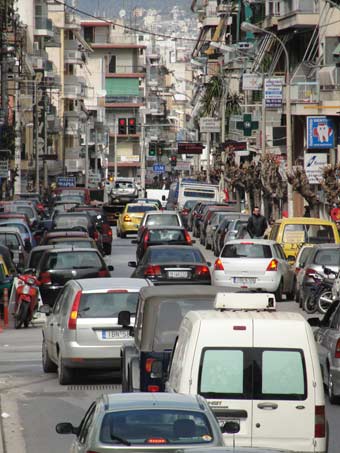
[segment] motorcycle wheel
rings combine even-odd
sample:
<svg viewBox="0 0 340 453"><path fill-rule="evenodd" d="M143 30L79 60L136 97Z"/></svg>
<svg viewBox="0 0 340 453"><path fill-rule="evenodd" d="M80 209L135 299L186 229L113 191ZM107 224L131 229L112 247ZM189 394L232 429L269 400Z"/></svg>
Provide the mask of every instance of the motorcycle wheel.
<svg viewBox="0 0 340 453"><path fill-rule="evenodd" d="M21 328L22 324L27 322L27 326L29 322L25 321L28 319L29 305L26 303L21 303L19 309L19 310L15 317L15 329L17 329Z"/></svg>
<svg viewBox="0 0 340 453"><path fill-rule="evenodd" d="M316 312L317 310L317 305L314 297L312 296L310 296L303 300L302 305L303 310L306 311L307 314L312 314Z"/></svg>
<svg viewBox="0 0 340 453"><path fill-rule="evenodd" d="M325 314L332 303L332 291L328 289L324 289L326 290L322 291L318 299L317 304L317 309L321 314ZM324 298L323 299L323 300L320 299Z"/></svg>

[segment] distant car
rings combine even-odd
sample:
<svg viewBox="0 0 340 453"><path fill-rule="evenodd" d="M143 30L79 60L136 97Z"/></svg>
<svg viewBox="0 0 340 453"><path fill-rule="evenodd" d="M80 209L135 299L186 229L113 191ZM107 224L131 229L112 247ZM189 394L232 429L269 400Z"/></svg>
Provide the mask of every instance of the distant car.
<svg viewBox="0 0 340 453"><path fill-rule="evenodd" d="M19 230L25 246L25 249L28 251L33 247L37 245L34 237L32 234L30 229L28 225L24 220L18 219L0 219L0 227L13 227L18 229Z"/></svg>
<svg viewBox="0 0 340 453"><path fill-rule="evenodd" d="M213 241L213 237L214 233L218 226L220 224L224 217L226 217L227 213L223 211L215 211L217 212L212 212L212 213L211 217L206 226L205 234L204 239L204 244L206 248L208 250L212 248Z"/></svg>
<svg viewBox="0 0 340 453"><path fill-rule="evenodd" d="M31 228L32 227L36 227L34 226L38 225L39 220L39 216L37 211L33 203L33 202L21 200L17 200L5 205L5 212L10 212L20 214L25 214L29 219Z"/></svg>
<svg viewBox="0 0 340 453"><path fill-rule="evenodd" d="M194 247L172 246L150 246L137 266L135 261L128 262L128 266L136 268L131 277L136 278L149 278L155 285L164 284L187 284L191 285L196 284L211 284L211 277L208 263L198 248Z"/></svg>
<svg viewBox="0 0 340 453"><path fill-rule="evenodd" d="M27 270L35 271L38 267L39 262L45 251L53 249L55 247L52 245L40 245L35 247L30 251L27 262Z"/></svg>
<svg viewBox="0 0 340 453"><path fill-rule="evenodd" d="M158 211L158 207L154 204L146 203L128 203L125 207L123 211L119 216L117 222L117 237L125 238L127 234L135 234L137 233L142 219L145 213L153 211Z"/></svg>
<svg viewBox="0 0 340 453"><path fill-rule="evenodd" d="M145 203L157 205L158 209L162 209L162 204L159 199L143 198L139 198L134 201L136 203Z"/></svg>
<svg viewBox="0 0 340 453"><path fill-rule="evenodd" d="M191 210L197 205L197 201L195 200L187 200L184 204L182 210L181 208L180 214L183 224L187 229L188 227L188 220Z"/></svg>
<svg viewBox="0 0 340 453"><path fill-rule="evenodd" d="M69 230L82 231L88 232L88 234L93 238L95 229L94 223L90 216L85 213L66 212L68 213L60 213L56 214L53 218L53 229L61 231Z"/></svg>
<svg viewBox="0 0 340 453"><path fill-rule="evenodd" d="M220 257L216 260L212 276L213 284L217 286L225 286L239 288L246 288L259 290L275 293L276 299L281 302L283 293L291 296L293 289L293 278L294 274L292 269L286 258L280 245L274 241L259 239L251 239L249 240L237 240L231 241L225 244L221 252Z"/></svg>
<svg viewBox="0 0 340 453"><path fill-rule="evenodd" d="M305 271L305 264L312 250L313 245L309 244L305 244L307 245L302 246L298 254L295 262L293 266L294 274L295 274L294 279L294 295L295 301L300 303L300 287L302 283L304 277Z"/></svg>
<svg viewBox="0 0 340 453"><path fill-rule="evenodd" d="M22 271L25 268L27 259L27 253L25 249L25 245L22 239L19 229L12 227L0 227L0 243L8 248L11 252L13 256L13 261L17 268Z"/></svg>
<svg viewBox="0 0 340 453"><path fill-rule="evenodd" d="M111 266L107 266L98 250L92 248L90 249L72 247L61 249L55 248L51 250L47 250L42 257L40 261L36 272L40 282L40 291L44 304L53 305L59 293L68 281L74 279L87 278L110 277L110 272L114 268Z"/></svg>
<svg viewBox="0 0 340 453"><path fill-rule="evenodd" d="M110 193L111 203L129 203L134 201L138 196L138 188L133 179L134 178L125 178L121 177L116 179L113 184Z"/></svg>
<svg viewBox="0 0 340 453"><path fill-rule="evenodd" d="M145 227L152 227L161 226L166 227L179 226L183 226L180 216L177 211L159 210L161 211L146 212L143 217L141 221L140 226L138 230L138 239L139 239Z"/></svg>
<svg viewBox="0 0 340 453"><path fill-rule="evenodd" d="M73 452L81 453L100 452L117 452L128 451L132 453L155 452L155 453L180 451L198 445L203 451L210 451L210 447L223 445L222 433L217 421L205 399L199 396L190 396L181 394L153 393L138 393L136 394L118 394L102 395L90 406L78 427L74 426L70 423L59 423L56 427L58 434L72 434L76 435L71 448Z"/></svg>
<svg viewBox="0 0 340 453"><path fill-rule="evenodd" d="M96 242L91 238L90 237L86 238L68 237L63 237L58 238L51 238L48 242L48 244L54 245L55 247L64 248L72 247L85 248L93 248L98 249ZM102 250L99 251L102 253Z"/></svg>
<svg viewBox="0 0 340 453"><path fill-rule="evenodd" d="M192 241L190 235L184 227L152 227L148 228L145 228L141 236L140 240L137 239L132 241L132 243L137 243L136 256L138 262L141 259L149 246L160 245L191 245L196 241Z"/></svg>
<svg viewBox="0 0 340 453"><path fill-rule="evenodd" d="M72 280L66 283L53 308L46 304L40 311L47 315L47 321L43 328L42 359L43 369L46 373L58 370L59 384L67 384L71 382L76 369L120 369L121 360L120 351L123 344L131 344L133 339L130 334L129 327L123 328L118 324L119 313L123 311L129 311L131 315L131 320L133 324L140 288L151 285L145 280L124 278L99 278L91 279Z"/></svg>
<svg viewBox="0 0 340 453"><path fill-rule="evenodd" d="M74 238L85 239L89 237L88 233L84 231L52 231L48 232L47 230L41 240L40 245L47 245L49 244L51 240L53 240L57 238Z"/></svg>

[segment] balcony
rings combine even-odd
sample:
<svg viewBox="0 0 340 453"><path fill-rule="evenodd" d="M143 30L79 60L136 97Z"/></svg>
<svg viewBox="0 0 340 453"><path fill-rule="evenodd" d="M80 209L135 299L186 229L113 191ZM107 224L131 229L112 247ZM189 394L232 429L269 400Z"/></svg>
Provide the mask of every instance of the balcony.
<svg viewBox="0 0 340 453"><path fill-rule="evenodd" d="M90 44L93 49L113 49L126 48L135 49L146 48L146 44L138 43L136 37L130 34L125 34L111 33L108 37L107 41L103 42L104 41L99 41L100 37L94 42Z"/></svg>
<svg viewBox="0 0 340 453"><path fill-rule="evenodd" d="M136 107L141 106L144 104L145 100L143 97L139 96L106 96L105 99L105 106L114 108L115 107L129 107L133 108Z"/></svg>
<svg viewBox="0 0 340 453"><path fill-rule="evenodd" d="M35 24L34 35L36 36L40 36L53 37L54 32L53 31L53 25L52 20L44 16L35 16Z"/></svg>
<svg viewBox="0 0 340 453"><path fill-rule="evenodd" d="M70 30L78 30L78 32L81 28L81 26L80 17L73 13L66 13L65 16L65 24L64 28Z"/></svg>
<svg viewBox="0 0 340 453"><path fill-rule="evenodd" d="M71 99L82 99L86 97L86 82L84 78L75 76L67 75L65 78L64 94L64 98Z"/></svg>
<svg viewBox="0 0 340 453"><path fill-rule="evenodd" d="M146 114L148 115L155 116L164 116L165 114L165 103L161 101L157 100L158 101L148 101L147 104Z"/></svg>
<svg viewBox="0 0 340 453"><path fill-rule="evenodd" d="M114 68L116 72L109 72L109 68L107 68L106 78L107 77L113 78L116 77L116 78L123 77L130 77L128 76L137 77L145 77L146 67L142 65L124 65L122 66L117 66Z"/></svg>
<svg viewBox="0 0 340 453"><path fill-rule="evenodd" d="M78 50L65 50L64 53L64 63L67 64L79 64L79 65L84 63L83 58L83 52L82 52Z"/></svg>
<svg viewBox="0 0 340 453"><path fill-rule="evenodd" d="M319 19L319 5L311 0L296 0L293 4L293 9L289 11L283 11L277 22L278 26L278 30L283 30L293 28L301 28L314 27L318 25Z"/></svg>
<svg viewBox="0 0 340 453"><path fill-rule="evenodd" d="M81 146L76 146L70 147L66 146L65 149L65 155L66 159L81 159L85 157L85 149Z"/></svg>
<svg viewBox="0 0 340 453"><path fill-rule="evenodd" d="M318 83L315 80L310 82L303 82L295 83L291 85L291 102L296 103L308 104L317 102L319 97Z"/></svg>
<svg viewBox="0 0 340 453"><path fill-rule="evenodd" d="M65 121L65 126L64 131L65 129L65 135L76 136L78 136L80 132L81 126L80 120L77 118L67 118L66 116Z"/></svg>

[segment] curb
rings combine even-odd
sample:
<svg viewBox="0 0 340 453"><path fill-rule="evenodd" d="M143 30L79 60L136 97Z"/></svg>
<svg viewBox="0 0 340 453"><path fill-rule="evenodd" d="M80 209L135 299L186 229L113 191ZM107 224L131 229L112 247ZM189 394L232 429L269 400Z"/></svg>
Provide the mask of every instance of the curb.
<svg viewBox="0 0 340 453"><path fill-rule="evenodd" d="M0 453L5 453L6 451L4 436L4 428L2 416L1 417L2 411L2 407L1 394L0 397Z"/></svg>

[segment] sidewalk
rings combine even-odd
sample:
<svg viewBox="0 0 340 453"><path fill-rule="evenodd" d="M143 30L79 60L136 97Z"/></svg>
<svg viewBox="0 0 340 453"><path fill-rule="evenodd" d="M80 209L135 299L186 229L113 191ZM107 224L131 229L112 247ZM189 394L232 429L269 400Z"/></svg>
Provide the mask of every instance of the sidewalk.
<svg viewBox="0 0 340 453"><path fill-rule="evenodd" d="M4 443L3 432L4 430L3 419L1 415L3 411L2 412L1 396L0 394L0 453L4 453L5 449Z"/></svg>

